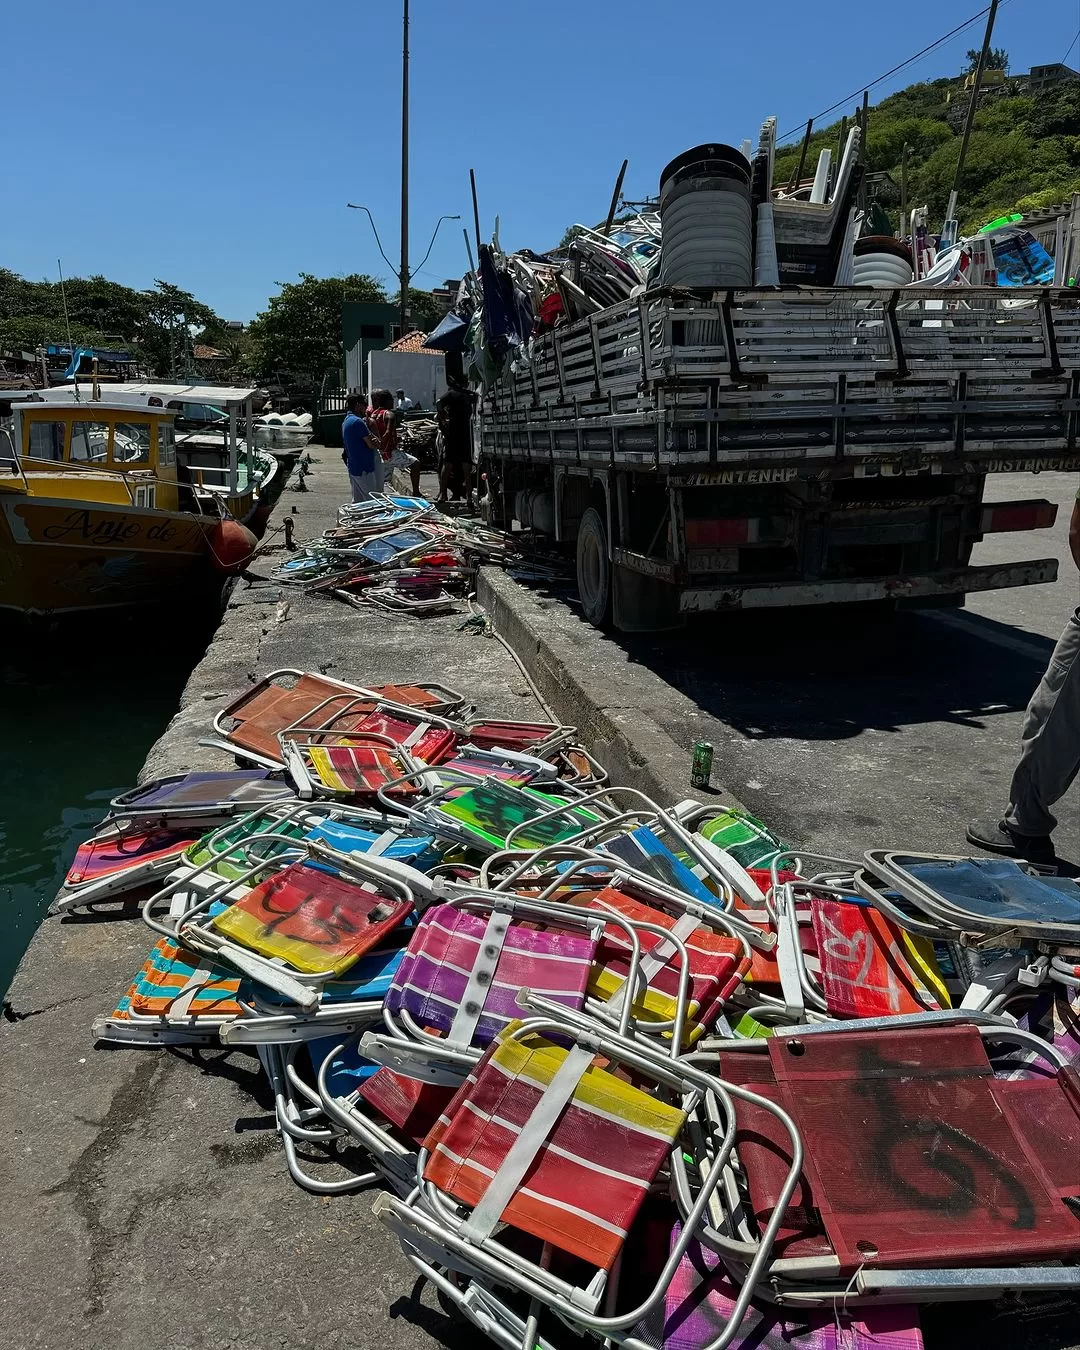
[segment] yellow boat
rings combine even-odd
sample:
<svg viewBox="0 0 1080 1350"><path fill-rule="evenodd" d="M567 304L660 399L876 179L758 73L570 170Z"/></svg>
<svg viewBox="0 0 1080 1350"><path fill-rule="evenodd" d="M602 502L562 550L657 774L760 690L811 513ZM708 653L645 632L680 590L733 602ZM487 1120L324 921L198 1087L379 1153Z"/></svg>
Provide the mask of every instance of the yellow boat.
<svg viewBox="0 0 1080 1350"><path fill-rule="evenodd" d="M107 398L83 402L12 402L10 419L0 424L0 609L28 615L55 615L123 608L185 598L211 579L240 526L223 518L190 484L178 481L172 411Z"/></svg>

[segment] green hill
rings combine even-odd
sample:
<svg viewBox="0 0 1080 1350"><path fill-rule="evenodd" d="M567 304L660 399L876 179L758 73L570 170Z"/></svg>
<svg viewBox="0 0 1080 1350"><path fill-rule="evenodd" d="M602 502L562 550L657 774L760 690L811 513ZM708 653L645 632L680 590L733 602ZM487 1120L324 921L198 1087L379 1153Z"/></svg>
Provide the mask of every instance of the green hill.
<svg viewBox="0 0 1080 1350"><path fill-rule="evenodd" d="M1080 82L1059 85L1037 92L1025 91L1020 81L1010 79L1001 91L984 91L975 120L959 194L958 213L962 230L969 231L1008 211L1040 209L1066 200L1080 189ZM940 227L955 171L967 99L961 77L912 85L872 106L869 113L868 172L886 171L900 186L902 149L907 143L907 207L929 206L931 230ZM836 153L840 121L814 131L804 176L812 174L819 150L829 145ZM787 183L797 167L800 142L778 148L773 184ZM879 199L896 225L899 213L899 194L885 183Z"/></svg>

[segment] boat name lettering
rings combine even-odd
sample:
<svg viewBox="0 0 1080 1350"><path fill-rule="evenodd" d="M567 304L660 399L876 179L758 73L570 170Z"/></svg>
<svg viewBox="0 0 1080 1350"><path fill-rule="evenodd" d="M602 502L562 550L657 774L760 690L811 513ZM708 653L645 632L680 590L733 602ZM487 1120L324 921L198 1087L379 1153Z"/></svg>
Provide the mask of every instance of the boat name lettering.
<svg viewBox="0 0 1080 1350"><path fill-rule="evenodd" d="M139 522L127 520L121 517L107 517L95 520L89 510L76 510L69 513L62 522L45 527L42 532L43 537L51 541L65 540L75 536L90 542L103 544L128 542L144 534L146 539L167 542L176 535L176 527L166 521L151 524L145 531Z"/></svg>

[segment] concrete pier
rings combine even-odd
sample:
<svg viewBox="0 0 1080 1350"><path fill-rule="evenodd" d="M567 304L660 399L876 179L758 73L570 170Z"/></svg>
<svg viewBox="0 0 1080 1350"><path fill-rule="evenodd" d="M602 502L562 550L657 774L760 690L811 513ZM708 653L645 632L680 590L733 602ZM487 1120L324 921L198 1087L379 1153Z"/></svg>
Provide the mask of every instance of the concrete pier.
<svg viewBox="0 0 1080 1350"><path fill-rule="evenodd" d="M266 1078L253 1055L221 1048L126 1049L94 1047L92 1018L114 1007L152 945L153 935L136 915L122 919L50 918L42 924L9 991L13 1019L0 1023L0 1188L5 1212L0 1275L0 1343L6 1347L254 1350L396 1345L410 1350L455 1343L456 1333L428 1291L413 1299L414 1277L393 1236L371 1215L372 1191L327 1199L304 1193L288 1177ZM518 667L498 641L457 630L460 615L417 620L351 608L331 598L265 582L238 582L215 638L188 681L179 711L148 756L142 776L232 766L231 758L199 745L217 709L269 670L292 666L367 684L428 678L456 688L494 717L534 718L543 715ZM279 502L270 531L292 514L299 541L331 525L349 487L338 451L314 446L303 492L294 480ZM285 556L280 532L250 570L264 575Z"/></svg>

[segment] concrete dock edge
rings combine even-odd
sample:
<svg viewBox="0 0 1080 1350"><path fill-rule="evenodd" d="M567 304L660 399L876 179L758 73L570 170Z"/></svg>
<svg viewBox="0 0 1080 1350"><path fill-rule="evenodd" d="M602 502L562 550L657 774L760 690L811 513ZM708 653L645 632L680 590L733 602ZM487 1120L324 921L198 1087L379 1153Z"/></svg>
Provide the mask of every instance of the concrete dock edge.
<svg viewBox="0 0 1080 1350"><path fill-rule="evenodd" d="M494 567L483 567L478 576L477 601L521 661L546 703L560 720L578 727L589 751L607 768L613 782L640 790L665 806L691 797L719 805L743 806L736 797L718 784L706 790L691 787L689 754L663 729L662 720L684 717L689 725L701 715L692 701L632 659L616 641L598 633L561 600L533 591Z"/></svg>

